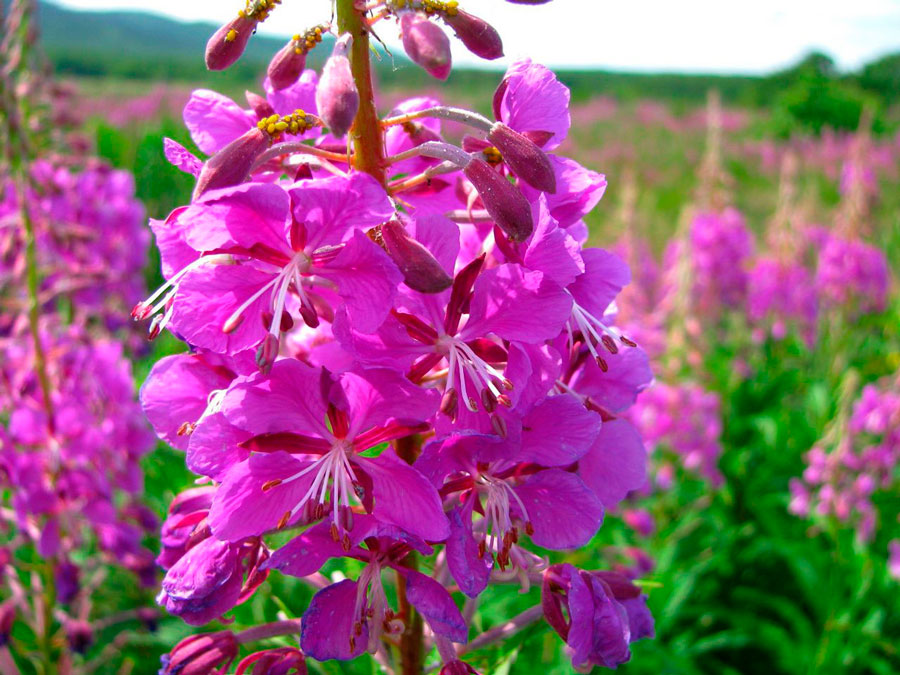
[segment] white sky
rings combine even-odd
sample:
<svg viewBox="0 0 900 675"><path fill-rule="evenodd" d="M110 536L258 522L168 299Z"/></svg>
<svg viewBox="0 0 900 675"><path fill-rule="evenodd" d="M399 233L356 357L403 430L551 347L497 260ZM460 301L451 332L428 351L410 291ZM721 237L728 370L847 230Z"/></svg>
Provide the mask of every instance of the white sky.
<svg viewBox="0 0 900 675"><path fill-rule="evenodd" d="M628 70L760 73L788 65L813 48L832 54L841 68L851 69L888 52L900 50L900 0L690 0L556 0L541 6L514 5L500 0L461 0L460 6L494 24L504 40L506 58L495 66L524 55L551 66L589 66ZM142 9L185 20L205 20L224 23L243 5L243 0L56 0L60 5L86 9ZM330 0L286 0L260 28L261 34L288 35L330 18ZM485 63L470 55L453 39L455 62L477 65ZM391 47L398 44L395 23L382 23L379 33Z"/></svg>

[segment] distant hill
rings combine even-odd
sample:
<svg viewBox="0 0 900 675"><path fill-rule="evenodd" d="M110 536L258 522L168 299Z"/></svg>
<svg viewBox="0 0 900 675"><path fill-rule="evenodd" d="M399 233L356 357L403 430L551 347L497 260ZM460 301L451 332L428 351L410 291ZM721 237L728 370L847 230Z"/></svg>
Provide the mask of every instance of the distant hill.
<svg viewBox="0 0 900 675"><path fill-rule="evenodd" d="M66 75L173 81L229 89L257 85L270 58L283 44L282 40L259 35L252 37L243 59L226 71L211 73L205 69L203 54L208 37L219 27L211 23L182 23L157 14L137 11L79 11L67 9L45 0L39 0L42 44L58 73ZM725 102L749 105L769 105L778 95L794 86L800 77L806 77L810 58L829 60L826 55L814 55L792 68L767 76L739 76L630 73L589 70L560 71L557 75L571 88L574 100L582 100L598 95L611 95L621 99L655 98L690 104L700 103L712 87L719 90ZM400 53L376 63L379 79L386 84L401 83L404 88L443 88L451 91L484 94L486 78L495 83L496 77L485 78L483 71L455 69L446 85L437 83ZM888 103L897 99L896 83L900 80L900 55L892 55L866 66L857 74L841 75L835 72L815 73L829 81L862 89ZM324 44L310 54L309 67L319 67L330 52L330 45Z"/></svg>

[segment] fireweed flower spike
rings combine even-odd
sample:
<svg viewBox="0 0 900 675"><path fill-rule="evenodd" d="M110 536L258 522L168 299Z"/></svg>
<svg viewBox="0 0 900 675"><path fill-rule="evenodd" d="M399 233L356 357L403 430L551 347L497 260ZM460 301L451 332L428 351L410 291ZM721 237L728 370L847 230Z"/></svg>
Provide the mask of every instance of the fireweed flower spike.
<svg viewBox="0 0 900 675"><path fill-rule="evenodd" d="M191 346L190 353L166 357L152 369L140 399L158 436L185 452L187 465L208 482L175 497L164 525L160 564L168 569L158 602L193 624L215 619L251 595L270 573L297 576L318 589L309 605L288 607L302 622L190 639L174 649L163 672L223 672L236 658L236 644L263 636L299 634L299 645L253 652L238 665L238 673L305 671L305 659L353 659L368 651L402 675L433 669L457 675L476 672L459 659L463 652L509 636L502 631L470 638L471 617L457 608L456 590L474 600L491 584L516 583L535 605L510 621L518 629L542 617L535 586L546 580L546 618L572 649L576 667L626 661L629 642L652 632L640 592L611 572L581 572L564 563L550 568L546 550L561 552L588 544L611 509L646 482L645 455L639 434L624 416L652 379L646 354L617 328L615 298L631 278L626 264L604 249L583 248L588 232L582 220L604 194L605 178L553 153L569 133L568 91L548 69L525 60L512 64L495 94L493 119L422 96L400 102L386 119L376 115L369 60L369 38L379 20L397 20L409 56L439 79L452 67L442 21L474 52L489 59L503 54L499 35L486 23L443 0L336 0L333 27L337 41L320 77L302 66L325 28L295 37L271 62L264 96L249 93L246 108L211 91L194 92L183 116L207 163L169 141L166 154L175 165L199 177L194 200L151 225L160 247L166 286L134 309L137 319L157 314L151 333L167 328ZM444 140L442 123L461 122L470 130L460 147ZM441 660L424 663L430 640ZM356 570L329 580L322 570Z"/></svg>

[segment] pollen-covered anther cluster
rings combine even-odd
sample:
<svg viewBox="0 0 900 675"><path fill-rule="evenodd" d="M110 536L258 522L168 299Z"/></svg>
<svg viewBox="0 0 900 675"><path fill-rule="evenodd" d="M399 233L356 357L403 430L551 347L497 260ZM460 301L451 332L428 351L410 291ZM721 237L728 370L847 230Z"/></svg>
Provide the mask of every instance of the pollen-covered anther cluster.
<svg viewBox="0 0 900 675"><path fill-rule="evenodd" d="M389 0L388 5L392 10L396 11L405 9L419 11L429 14L452 16L456 16L458 12L458 7L459 3L455 0Z"/></svg>
<svg viewBox="0 0 900 675"><path fill-rule="evenodd" d="M246 5L245 9L239 11L238 15L242 18L252 18L259 22L266 20L272 10L277 5L281 4L281 0L246 0Z"/></svg>
<svg viewBox="0 0 900 675"><path fill-rule="evenodd" d="M307 30L303 33L293 35L292 38L295 54L305 54L321 43L325 34L329 32L330 28L329 24L321 24Z"/></svg>
<svg viewBox="0 0 900 675"><path fill-rule="evenodd" d="M301 109L297 109L291 114L282 116L277 114L274 114L262 119L257 123L257 127L267 133L274 138L278 138L282 133L297 134L301 134L317 126L321 126L322 122L315 116L307 113Z"/></svg>

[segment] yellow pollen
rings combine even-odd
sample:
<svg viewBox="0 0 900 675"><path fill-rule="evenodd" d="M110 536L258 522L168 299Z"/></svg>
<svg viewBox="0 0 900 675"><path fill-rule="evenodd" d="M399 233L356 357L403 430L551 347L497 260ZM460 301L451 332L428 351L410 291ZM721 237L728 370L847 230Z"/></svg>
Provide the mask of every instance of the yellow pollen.
<svg viewBox="0 0 900 675"><path fill-rule="evenodd" d="M236 39L238 34L236 30L232 29L230 30L229 30L225 37L225 41L228 42L232 42Z"/></svg>

